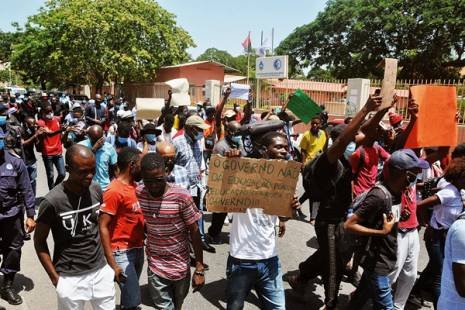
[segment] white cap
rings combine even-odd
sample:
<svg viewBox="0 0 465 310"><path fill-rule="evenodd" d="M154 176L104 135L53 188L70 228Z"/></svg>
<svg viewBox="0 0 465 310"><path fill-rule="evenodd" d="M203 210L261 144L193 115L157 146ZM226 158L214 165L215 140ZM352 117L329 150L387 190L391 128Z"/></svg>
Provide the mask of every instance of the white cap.
<svg viewBox="0 0 465 310"><path fill-rule="evenodd" d="M83 109L82 108L82 106L78 103L77 102L72 105L72 110L76 109L77 108Z"/></svg>

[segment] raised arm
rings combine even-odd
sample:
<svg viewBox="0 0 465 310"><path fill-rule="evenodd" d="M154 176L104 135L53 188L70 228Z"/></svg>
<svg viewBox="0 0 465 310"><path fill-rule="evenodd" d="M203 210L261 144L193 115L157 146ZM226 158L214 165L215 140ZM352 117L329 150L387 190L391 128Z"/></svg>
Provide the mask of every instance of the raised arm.
<svg viewBox="0 0 465 310"><path fill-rule="evenodd" d="M354 138L363 121L369 112L374 111L378 109L382 102L382 97L374 97L370 96L367 101L363 108L357 113L353 119L347 126L347 127L341 134L327 151L327 158L330 163L335 163L343 154L347 146Z"/></svg>

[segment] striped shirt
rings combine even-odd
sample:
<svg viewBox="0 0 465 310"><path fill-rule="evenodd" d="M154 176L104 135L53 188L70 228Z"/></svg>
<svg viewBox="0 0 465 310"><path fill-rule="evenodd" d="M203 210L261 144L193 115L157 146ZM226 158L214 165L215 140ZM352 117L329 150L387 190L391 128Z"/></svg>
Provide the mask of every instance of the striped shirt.
<svg viewBox="0 0 465 310"><path fill-rule="evenodd" d="M188 191L175 185L168 183L166 192L161 198L153 198L143 185L139 186L136 192L145 221L147 237L146 246L146 250L149 268L157 275L163 278L174 281L184 279L187 275L189 268L190 261L189 250L189 231L188 227L197 221L201 217L201 213L196 207Z"/></svg>

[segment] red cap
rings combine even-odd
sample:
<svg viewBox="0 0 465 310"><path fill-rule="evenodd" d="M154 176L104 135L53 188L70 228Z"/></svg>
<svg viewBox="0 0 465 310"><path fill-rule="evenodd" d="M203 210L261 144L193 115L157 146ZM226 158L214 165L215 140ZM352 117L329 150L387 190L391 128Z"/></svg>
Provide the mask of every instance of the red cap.
<svg viewBox="0 0 465 310"><path fill-rule="evenodd" d="M390 112L389 115L389 121L391 126L393 126L403 121L403 117L399 114L392 112Z"/></svg>

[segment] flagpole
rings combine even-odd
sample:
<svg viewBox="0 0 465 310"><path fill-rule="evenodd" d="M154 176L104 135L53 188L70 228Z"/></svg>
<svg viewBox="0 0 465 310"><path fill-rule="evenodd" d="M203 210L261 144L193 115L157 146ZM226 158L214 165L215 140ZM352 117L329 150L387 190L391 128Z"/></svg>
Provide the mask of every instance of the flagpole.
<svg viewBox="0 0 465 310"><path fill-rule="evenodd" d="M249 78L250 62L250 53L247 53L247 85L249 85Z"/></svg>

